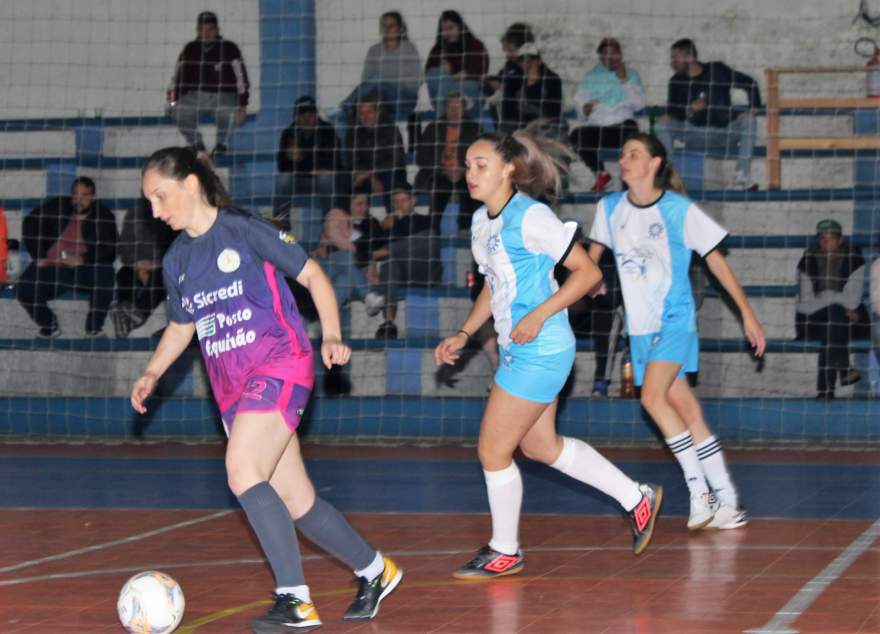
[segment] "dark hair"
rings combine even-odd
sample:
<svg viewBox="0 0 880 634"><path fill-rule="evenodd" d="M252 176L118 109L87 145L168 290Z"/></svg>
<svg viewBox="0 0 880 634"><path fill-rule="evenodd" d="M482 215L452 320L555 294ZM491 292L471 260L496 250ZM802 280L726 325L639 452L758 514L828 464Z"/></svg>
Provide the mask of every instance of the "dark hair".
<svg viewBox="0 0 880 634"><path fill-rule="evenodd" d="M605 48L610 47L616 48L618 52L622 52L622 48L619 42L616 38L610 37L604 37L600 42L596 50L596 54L602 54Z"/></svg>
<svg viewBox="0 0 880 634"><path fill-rule="evenodd" d="M688 38L683 38L674 42L670 48L679 50L691 56L695 59L698 59L698 53L694 42Z"/></svg>
<svg viewBox="0 0 880 634"><path fill-rule="evenodd" d="M459 12L452 10L444 10L441 14L438 20L436 37L434 45L444 47L444 42L442 34L442 24L447 21L456 24L460 30L460 41L466 50L474 39L475 39Z"/></svg>
<svg viewBox="0 0 880 634"><path fill-rule="evenodd" d="M549 194L556 197L562 186L563 178L567 173L573 155L566 145L549 137L535 133L537 129L534 125L530 125L524 130L519 130L511 134L492 132L482 134L476 139L491 142L504 163L514 164L512 180L517 189L534 198Z"/></svg>
<svg viewBox="0 0 880 634"><path fill-rule="evenodd" d="M674 191L682 194L686 194L686 188L683 182L671 164L668 160L666 147L654 134L643 132L638 132L626 138L623 143L631 141L637 141L641 143L651 157L658 157L662 159L654 180L654 185L657 189Z"/></svg>
<svg viewBox="0 0 880 634"><path fill-rule="evenodd" d="M526 23L518 22L508 27L501 39L502 44L506 43L518 49L524 44L530 42L534 42L535 38L530 25Z"/></svg>
<svg viewBox="0 0 880 634"><path fill-rule="evenodd" d="M393 18L397 23L401 40L408 40L408 35L407 26L400 12L396 10L384 12L380 17L380 33L382 21L387 17Z"/></svg>
<svg viewBox="0 0 880 634"><path fill-rule="evenodd" d="M357 185L353 187L353 188L350 194L349 199L353 198L357 196L365 195L369 197L372 196L372 184L370 180L365 180Z"/></svg>
<svg viewBox="0 0 880 634"><path fill-rule="evenodd" d="M95 182L90 178L85 176L81 176L74 179L71 184L71 193L77 185L82 185L88 188L93 195L96 193L96 187Z"/></svg>
<svg viewBox="0 0 880 634"><path fill-rule="evenodd" d="M173 146L157 150L147 160L142 170L142 176L149 170L154 169L164 176L181 182L190 175L195 175L199 182L201 190L206 201L214 207L231 206L233 203L224 185L206 157L197 156L195 152L189 147L177 147Z"/></svg>

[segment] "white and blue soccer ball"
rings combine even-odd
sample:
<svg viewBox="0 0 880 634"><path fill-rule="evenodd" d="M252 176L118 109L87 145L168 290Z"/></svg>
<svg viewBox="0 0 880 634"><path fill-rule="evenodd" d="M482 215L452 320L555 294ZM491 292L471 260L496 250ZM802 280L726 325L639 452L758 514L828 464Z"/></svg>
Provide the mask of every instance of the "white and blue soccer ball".
<svg viewBox="0 0 880 634"><path fill-rule="evenodd" d="M127 631L133 634L168 634L174 631L183 617L185 606L183 591L177 582L169 575L156 571L145 571L135 575L128 580L120 592L117 604L117 609L120 622Z"/></svg>

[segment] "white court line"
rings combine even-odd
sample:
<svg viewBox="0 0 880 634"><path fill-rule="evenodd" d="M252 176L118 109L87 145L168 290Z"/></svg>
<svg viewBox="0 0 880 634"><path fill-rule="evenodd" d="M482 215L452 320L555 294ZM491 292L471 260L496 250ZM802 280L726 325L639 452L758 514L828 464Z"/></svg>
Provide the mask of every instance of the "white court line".
<svg viewBox="0 0 880 634"><path fill-rule="evenodd" d="M113 574L138 572L146 569L165 570L188 568L266 564L265 558L245 558L242 559L202 561L198 562L152 563L129 567L107 568L21 577L0 581L0 587L25 584L35 582L98 576ZM732 551L752 551L779 550L783 548L800 552L836 552L840 549L834 547L812 546L799 547L756 545L679 545L660 546L663 551L680 551L691 552L698 550L717 552ZM618 546L549 546L524 549L525 553L586 552L630 552L632 547ZM451 555L464 555L473 553L473 549L434 549L432 550L400 551L387 551L388 555L400 558ZM301 558L306 561L327 559L327 555L305 555Z"/></svg>
<svg viewBox="0 0 880 634"><path fill-rule="evenodd" d="M796 634L797 631L789 628L824 591L845 572L848 567L870 548L880 535L880 519L878 519L811 580L806 583L763 627L746 631L746 634Z"/></svg>
<svg viewBox="0 0 880 634"><path fill-rule="evenodd" d="M88 553L138 541L167 532L212 520L235 512L231 509L221 511L210 515L181 522L143 533L112 541L94 545L50 556L0 568L0 573L6 573L48 562L60 560Z"/></svg>

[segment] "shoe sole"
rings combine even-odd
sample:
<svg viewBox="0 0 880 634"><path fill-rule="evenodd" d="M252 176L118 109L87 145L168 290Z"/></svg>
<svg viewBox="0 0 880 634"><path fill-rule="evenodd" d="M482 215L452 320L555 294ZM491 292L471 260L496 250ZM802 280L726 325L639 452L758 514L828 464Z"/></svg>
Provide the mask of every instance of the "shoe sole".
<svg viewBox="0 0 880 634"><path fill-rule="evenodd" d="M648 535L646 539L638 550L634 549L634 555L638 556L645 550L652 540L654 527L660 507L661 507L663 498L663 487L658 485L656 492L655 504L652 507L652 513L648 531Z"/></svg>
<svg viewBox="0 0 880 634"><path fill-rule="evenodd" d="M361 621L373 619L378 613L381 603L399 584L403 576L403 572L399 567L397 573L395 576L381 594L373 611L368 617L350 617L344 616L343 621Z"/></svg>
<svg viewBox="0 0 880 634"><path fill-rule="evenodd" d="M738 522L721 526L711 526L707 525L702 529L708 531L725 530L731 530L744 527L748 525L748 520Z"/></svg>
<svg viewBox="0 0 880 634"><path fill-rule="evenodd" d="M317 629L322 626L322 622L318 622L300 626L292 625L284 625L277 623L270 623L257 625L251 624L251 630L253 634L276 634L289 631L303 633L309 632Z"/></svg>
<svg viewBox="0 0 880 634"><path fill-rule="evenodd" d="M500 573L492 573L487 575L478 573L476 574L463 573L456 571L452 573L452 576L457 579L470 580L488 580L499 577L514 575L523 571L524 563Z"/></svg>
<svg viewBox="0 0 880 634"><path fill-rule="evenodd" d="M696 524L692 524L689 522L687 526L689 530L694 531L701 530L708 526L709 522L710 524L714 518L714 514L707 518L707 519Z"/></svg>

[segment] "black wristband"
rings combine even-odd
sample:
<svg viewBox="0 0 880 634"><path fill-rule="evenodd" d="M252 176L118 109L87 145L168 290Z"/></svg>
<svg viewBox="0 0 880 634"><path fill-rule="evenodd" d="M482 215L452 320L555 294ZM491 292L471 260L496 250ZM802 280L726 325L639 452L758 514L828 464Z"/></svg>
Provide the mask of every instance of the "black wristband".
<svg viewBox="0 0 880 634"><path fill-rule="evenodd" d="M463 329L459 329L456 334L461 333L465 334L468 339L470 339L472 335Z"/></svg>

